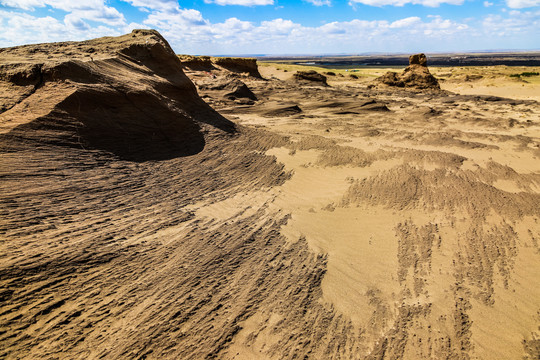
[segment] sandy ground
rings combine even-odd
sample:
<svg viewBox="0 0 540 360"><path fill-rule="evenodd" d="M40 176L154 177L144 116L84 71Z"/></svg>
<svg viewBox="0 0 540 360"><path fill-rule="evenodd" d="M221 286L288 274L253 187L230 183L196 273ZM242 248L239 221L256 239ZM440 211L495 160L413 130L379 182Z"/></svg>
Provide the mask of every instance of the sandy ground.
<svg viewBox="0 0 540 360"><path fill-rule="evenodd" d="M291 83L291 71L283 71L282 65L260 67L264 77L278 79L270 84L248 83L262 102L244 110L223 105L222 112L238 123L264 129L291 138L292 144L267 151L294 174L289 181L271 192L272 205L289 214L291 219L280 230L291 243L305 239L313 251L328 256L327 271L322 281L322 302L347 318L361 334L366 353L387 358L475 358L488 359L533 358L537 353L527 353L525 344L536 344L540 305L540 269L538 239L540 235L540 108L536 101L523 102L485 97L426 94L407 91L366 90L362 85L367 80L329 77L330 88ZM509 78L507 82L494 86L468 81L443 82L442 88L463 95L494 95L517 99L538 99L540 86L533 84L522 85ZM272 314L257 314L243 331L247 345L234 347L231 358L247 358L271 345L273 339L255 329L272 322ZM387 106L389 111L363 111L361 104L373 99ZM205 211L228 213L229 201ZM294 104L303 111L292 115L285 110ZM284 115L268 117L269 107ZM251 199L246 193L240 202L247 207ZM253 199L260 201L261 194L254 194Z"/></svg>
<svg viewBox="0 0 540 360"><path fill-rule="evenodd" d="M271 63L259 68L264 80L216 69L209 71L184 70L208 106L202 103L172 57L163 55L169 62L149 60L146 49L162 54L167 45L152 33L121 38L129 52L80 60L67 81L48 80L40 86L25 88L0 116L2 163L0 250L0 358L177 359L537 359L540 353L540 126L539 85L516 83L513 77L493 88L482 79L460 81L464 68L442 82L443 92L368 87L376 74L329 76L329 86L290 80L292 72ZM258 100L231 97L225 86L211 88L218 81L243 80ZM172 124L158 122L163 117L182 120L183 137L171 138ZM165 153L162 145L172 142L179 148ZM98 48L100 42L80 45Z"/></svg>
<svg viewBox="0 0 540 360"><path fill-rule="evenodd" d="M442 89L450 91L454 93L466 95L491 95L515 99L532 100L540 101L540 76L524 77L511 77L510 75L521 74L525 72L540 72L540 67L480 66L472 66L470 67L430 67L430 71L438 78ZM376 78L388 71L400 71L405 67L362 67L355 69L326 69L318 67L286 64L264 63L260 63L260 71L264 76L277 78L283 80L290 78L292 73L299 70L312 69L322 73L331 72L336 73L337 77L329 76L329 83L346 84L350 86L366 86ZM352 79L351 75L358 76L358 79Z"/></svg>

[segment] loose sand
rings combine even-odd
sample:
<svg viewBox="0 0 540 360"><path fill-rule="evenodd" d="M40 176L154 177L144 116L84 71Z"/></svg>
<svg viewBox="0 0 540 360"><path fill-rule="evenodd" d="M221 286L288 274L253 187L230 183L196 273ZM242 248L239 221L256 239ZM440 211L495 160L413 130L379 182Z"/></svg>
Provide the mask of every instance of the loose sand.
<svg viewBox="0 0 540 360"><path fill-rule="evenodd" d="M321 301L351 322L361 344L357 357L410 358L463 358L504 359L536 356L540 303L540 263L538 246L540 205L540 108L537 102L507 99L538 100L539 85L527 83L524 87L506 74L499 76L499 83L485 92L482 83L467 81L442 82L442 88L458 94L479 96L458 96L442 92L411 92L381 87L365 90L374 75L357 79L327 76L332 89L303 83L296 85L287 66L267 64L259 70L264 77L276 79L268 83L247 82L264 101L252 107L238 109L224 103L217 105L236 122L291 137L291 145L267 151L292 172L292 178L272 192L272 206L289 214L291 219L280 229L290 243L304 238L312 251L327 256L327 270L321 284ZM230 357L247 358L255 351L265 352L276 339L259 333L250 321L251 337L245 334L242 341L250 346L231 348ZM302 113L268 118L259 115L269 107L289 106L294 103ZM370 100L385 104L391 112L367 111L360 105ZM271 316L257 313L257 327L270 321ZM344 351L339 353L346 358L355 356ZM455 69L462 75L468 69ZM490 71L501 72L497 66Z"/></svg>
<svg viewBox="0 0 540 360"><path fill-rule="evenodd" d="M182 66L157 32L136 32L123 37L48 46L56 58L47 60L29 46L0 53L12 65L2 68L3 106L0 118L2 161L0 251L0 358L206 359L538 359L540 352L540 115L539 84L518 82L499 67L482 69L495 85L475 77L475 68L431 68L444 90L420 92L369 84L388 69L358 71L359 79L328 74L328 86L293 79L294 66L265 64L255 73L252 61L200 64L190 56ZM252 90L256 100L246 91L232 93L226 86L211 86L214 81ZM68 52L78 55L71 62L61 58Z"/></svg>

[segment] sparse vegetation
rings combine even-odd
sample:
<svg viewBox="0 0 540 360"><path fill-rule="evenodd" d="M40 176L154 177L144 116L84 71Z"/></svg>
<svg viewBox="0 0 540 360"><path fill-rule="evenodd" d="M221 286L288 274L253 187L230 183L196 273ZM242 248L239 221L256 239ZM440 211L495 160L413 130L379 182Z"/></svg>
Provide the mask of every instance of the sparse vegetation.
<svg viewBox="0 0 540 360"><path fill-rule="evenodd" d="M539 76L540 74L539 72L523 72L521 73L511 74L508 76L513 77L519 78L522 77L526 77Z"/></svg>

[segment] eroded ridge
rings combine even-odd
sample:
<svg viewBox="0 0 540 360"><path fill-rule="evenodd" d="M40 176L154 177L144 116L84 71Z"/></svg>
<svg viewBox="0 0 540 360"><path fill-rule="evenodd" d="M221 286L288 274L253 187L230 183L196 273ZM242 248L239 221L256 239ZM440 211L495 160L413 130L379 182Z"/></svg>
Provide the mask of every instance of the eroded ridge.
<svg viewBox="0 0 540 360"><path fill-rule="evenodd" d="M276 78L271 66L256 70L266 79L251 75L253 61L224 60L220 66L204 59L178 58L155 31L136 31L123 37L5 49L0 54L10 65L2 68L1 85L9 90L0 115L2 161L0 195L0 357L7 358L310 359L538 358L540 244L540 108L537 102L488 96L460 96L446 91L368 86L371 82L328 76L328 86Z"/></svg>

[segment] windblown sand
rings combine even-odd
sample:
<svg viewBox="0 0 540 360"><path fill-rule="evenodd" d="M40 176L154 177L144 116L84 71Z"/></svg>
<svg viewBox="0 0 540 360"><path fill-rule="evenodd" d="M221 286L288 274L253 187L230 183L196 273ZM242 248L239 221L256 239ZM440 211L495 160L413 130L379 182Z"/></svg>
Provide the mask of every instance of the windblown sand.
<svg viewBox="0 0 540 360"><path fill-rule="evenodd" d="M464 90L456 81L451 91L418 91L375 86L348 78L328 77L329 86L293 80L292 75L270 66L260 67L263 79L216 65L201 69L182 67L158 33L134 33L128 36L68 45L70 50L84 52L90 45L99 55L85 56L67 65L67 78L58 79L62 68L36 57L43 83L22 85L3 79L15 94L4 101L0 116L2 155L0 265L0 358L258 359L538 359L540 352L540 110L537 86L517 97ZM228 88L208 84L240 80L249 87L258 100L233 96ZM103 50L109 40L118 51Z"/></svg>

